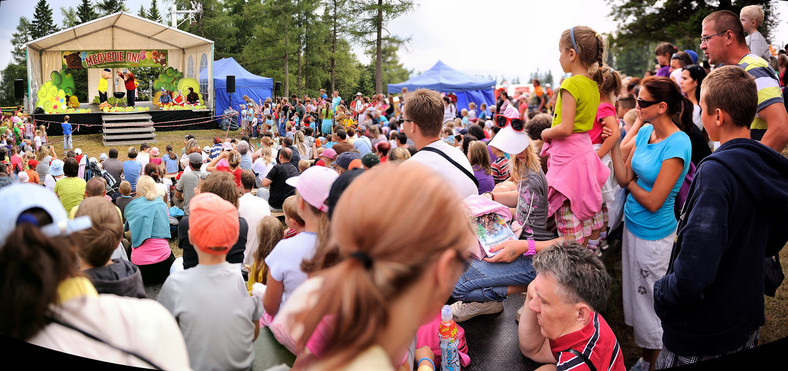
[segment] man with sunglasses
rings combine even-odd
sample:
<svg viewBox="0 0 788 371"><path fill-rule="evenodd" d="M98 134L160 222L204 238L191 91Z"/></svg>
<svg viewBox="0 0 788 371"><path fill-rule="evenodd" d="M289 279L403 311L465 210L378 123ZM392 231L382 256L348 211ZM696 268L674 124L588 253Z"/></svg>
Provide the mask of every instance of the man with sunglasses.
<svg viewBox="0 0 788 371"><path fill-rule="evenodd" d="M755 78L758 90L758 108L756 116L750 126L752 139L758 140L780 153L788 142L788 118L779 86L779 82L776 74L766 61L755 55L751 54L746 44L743 27L738 17L735 13L725 10L712 13L703 20L700 41L700 46L711 63L715 64L738 65Z"/></svg>
<svg viewBox="0 0 788 371"><path fill-rule="evenodd" d="M444 115L444 106L443 101L437 92L426 89L419 89L405 96L407 104L402 107L402 132L412 139L418 151L409 161L422 163L442 175L446 180L457 192L462 199L472 195L478 195L478 186L469 161L465 155L458 149L441 140L440 136Z"/></svg>

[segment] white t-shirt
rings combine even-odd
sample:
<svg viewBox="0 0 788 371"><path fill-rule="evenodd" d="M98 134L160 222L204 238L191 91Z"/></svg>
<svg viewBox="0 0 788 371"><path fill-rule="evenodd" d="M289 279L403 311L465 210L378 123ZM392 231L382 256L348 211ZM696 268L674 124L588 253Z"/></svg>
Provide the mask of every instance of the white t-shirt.
<svg viewBox="0 0 788 371"><path fill-rule="evenodd" d="M258 246L259 241L257 228L260 220L264 217L270 215L270 208L267 201L250 193L245 193L239 200L238 214L246 220L248 225L248 230L244 255L244 264L251 266L254 262L254 254Z"/></svg>
<svg viewBox="0 0 788 371"><path fill-rule="evenodd" d="M144 152L139 152L136 159L142 166L143 172L145 167L150 161L150 156L148 153Z"/></svg>
<svg viewBox="0 0 788 371"><path fill-rule="evenodd" d="M266 164L264 158L258 158L254 163L252 167L253 171L258 174L258 176L261 181L266 178L267 173L268 174L275 164L273 161Z"/></svg>
<svg viewBox="0 0 788 371"><path fill-rule="evenodd" d="M693 108L693 112L692 119L694 124L702 131L704 127L703 126L701 116L701 107L698 105L694 105Z"/></svg>
<svg viewBox="0 0 788 371"><path fill-rule="evenodd" d="M420 150L407 161L413 161L421 163L432 169L444 177L448 183L453 185L462 200L471 195L478 195L478 188L471 178L439 154L423 150ZM438 149L450 158L462 166L471 174L474 174L470 163L466 156L458 149L450 145L442 140L438 140L426 146Z"/></svg>
<svg viewBox="0 0 788 371"><path fill-rule="evenodd" d="M198 265L192 268L171 274L163 285L157 300L176 318L184 337L191 367L195 369L212 370L250 369L254 360L254 321L258 321L263 311L262 298L250 296L237 264L223 262L215 265Z"/></svg>
<svg viewBox="0 0 788 371"><path fill-rule="evenodd" d="M284 304L295 289L307 279L307 275L299 268L304 259L312 258L315 252L317 239L317 234L310 232L301 232L290 238L281 240L265 260L265 262L269 267L272 278L283 283L284 287L280 309Z"/></svg>

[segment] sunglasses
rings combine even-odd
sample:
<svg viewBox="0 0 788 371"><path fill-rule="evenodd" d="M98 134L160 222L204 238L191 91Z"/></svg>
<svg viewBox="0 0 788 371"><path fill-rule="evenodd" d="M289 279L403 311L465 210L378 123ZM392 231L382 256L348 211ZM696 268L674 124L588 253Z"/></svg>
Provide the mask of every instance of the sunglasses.
<svg viewBox="0 0 788 371"><path fill-rule="evenodd" d="M636 99L637 105L637 107L642 108L646 108L655 104L657 104L661 102L659 101L649 101L639 98Z"/></svg>
<svg viewBox="0 0 788 371"><path fill-rule="evenodd" d="M504 116L500 114L496 114L494 117L494 122L496 126L502 129L507 126L507 124L511 125L512 129L518 132L524 131L525 121L519 118L509 118Z"/></svg>

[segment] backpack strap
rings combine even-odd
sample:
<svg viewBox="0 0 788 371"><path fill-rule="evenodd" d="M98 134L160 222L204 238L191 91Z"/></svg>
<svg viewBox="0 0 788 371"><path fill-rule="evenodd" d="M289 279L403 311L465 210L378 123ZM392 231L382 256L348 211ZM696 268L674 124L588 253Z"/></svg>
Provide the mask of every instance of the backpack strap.
<svg viewBox="0 0 788 371"><path fill-rule="evenodd" d="M426 146L418 151L426 151L435 153L441 156L453 165L460 170L467 176L471 179L478 189L479 183L475 176L469 171L461 165L452 159L447 155L443 152L438 149L431 147ZM596 370L591 370L594 371Z"/></svg>

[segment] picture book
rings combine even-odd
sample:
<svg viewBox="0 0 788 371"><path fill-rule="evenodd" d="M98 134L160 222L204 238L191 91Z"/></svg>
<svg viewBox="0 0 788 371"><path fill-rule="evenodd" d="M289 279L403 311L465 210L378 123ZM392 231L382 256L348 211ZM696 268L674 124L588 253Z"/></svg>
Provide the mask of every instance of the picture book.
<svg viewBox="0 0 788 371"><path fill-rule="evenodd" d="M474 224L474 231L479 241L482 248L489 258L497 254L497 252L490 252L491 248L498 245L507 240L515 240L516 238L513 232L501 216L495 213L489 213L473 218Z"/></svg>

